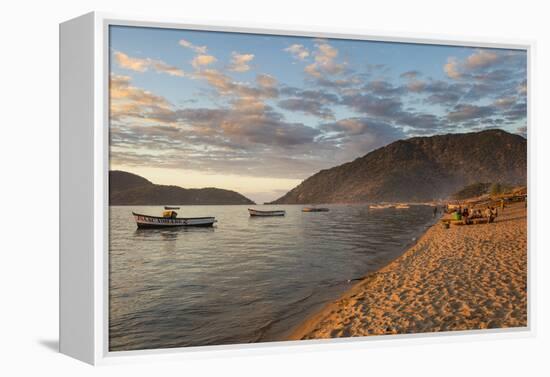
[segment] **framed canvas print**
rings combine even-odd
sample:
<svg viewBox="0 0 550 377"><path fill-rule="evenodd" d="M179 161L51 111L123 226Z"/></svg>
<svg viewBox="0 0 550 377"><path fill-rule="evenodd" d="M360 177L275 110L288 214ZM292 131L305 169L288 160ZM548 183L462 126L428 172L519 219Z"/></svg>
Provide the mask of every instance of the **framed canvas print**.
<svg viewBox="0 0 550 377"><path fill-rule="evenodd" d="M528 234L529 96L531 44L527 43L373 35L352 31L254 29L239 25L197 25L178 21L140 19L93 13L62 23L60 29L60 227L60 351L90 363L170 354L179 357L193 351L240 352L268 347L329 346L355 341L412 342L419 337L461 334L470 338L532 333Z"/></svg>

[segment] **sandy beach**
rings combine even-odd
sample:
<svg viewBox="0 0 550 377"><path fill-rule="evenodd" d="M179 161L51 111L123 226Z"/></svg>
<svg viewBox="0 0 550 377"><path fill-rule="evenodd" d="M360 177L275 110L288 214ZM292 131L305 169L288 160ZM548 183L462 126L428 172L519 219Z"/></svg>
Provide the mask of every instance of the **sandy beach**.
<svg viewBox="0 0 550 377"><path fill-rule="evenodd" d="M491 224L460 226L454 225L446 230L440 222L431 227L414 246L384 268L371 274L354 286L339 299L327 305L295 329L288 339L310 339L431 332L527 326L527 211L524 202L507 206Z"/></svg>

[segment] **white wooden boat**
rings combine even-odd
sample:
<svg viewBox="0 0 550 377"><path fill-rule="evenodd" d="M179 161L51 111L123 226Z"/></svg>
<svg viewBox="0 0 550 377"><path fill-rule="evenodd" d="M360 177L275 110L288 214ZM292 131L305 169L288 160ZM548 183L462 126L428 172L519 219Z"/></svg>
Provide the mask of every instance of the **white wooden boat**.
<svg viewBox="0 0 550 377"><path fill-rule="evenodd" d="M286 213L285 210L258 210L249 208L248 210L251 217L252 216L266 217L269 216L285 216Z"/></svg>
<svg viewBox="0 0 550 377"><path fill-rule="evenodd" d="M132 212L138 228L142 229L147 228L159 228L182 227L212 227L215 222L217 222L214 217L181 218L175 217L159 217L141 214Z"/></svg>

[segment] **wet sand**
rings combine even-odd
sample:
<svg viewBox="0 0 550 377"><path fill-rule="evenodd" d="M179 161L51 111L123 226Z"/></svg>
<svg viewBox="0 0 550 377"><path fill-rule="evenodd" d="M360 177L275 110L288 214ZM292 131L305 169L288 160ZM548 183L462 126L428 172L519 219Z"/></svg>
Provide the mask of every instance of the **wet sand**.
<svg viewBox="0 0 550 377"><path fill-rule="evenodd" d="M401 256L382 269L369 275L353 287L339 299L327 305L295 329L288 339L312 339L393 334L399 334L527 326L527 212L524 203L517 203L506 207L493 223L463 226L454 225L446 230L440 222L431 227L414 245Z"/></svg>

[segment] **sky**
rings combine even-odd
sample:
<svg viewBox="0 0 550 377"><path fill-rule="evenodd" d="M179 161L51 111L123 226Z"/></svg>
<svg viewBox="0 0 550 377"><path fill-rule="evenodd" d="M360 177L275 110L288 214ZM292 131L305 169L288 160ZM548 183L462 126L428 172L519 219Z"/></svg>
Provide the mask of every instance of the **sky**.
<svg viewBox="0 0 550 377"><path fill-rule="evenodd" d="M133 172L159 184L177 185L188 188L215 187L237 191L259 203L275 200L316 172L350 161L396 140L418 136L479 131L496 127L526 137L527 60L525 51L469 47L301 37L118 26L110 26L110 169Z"/></svg>

